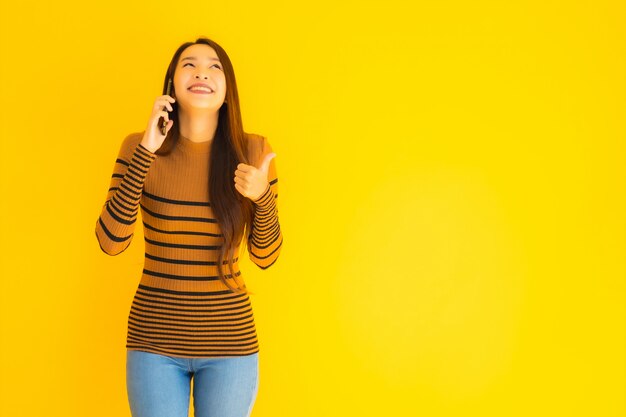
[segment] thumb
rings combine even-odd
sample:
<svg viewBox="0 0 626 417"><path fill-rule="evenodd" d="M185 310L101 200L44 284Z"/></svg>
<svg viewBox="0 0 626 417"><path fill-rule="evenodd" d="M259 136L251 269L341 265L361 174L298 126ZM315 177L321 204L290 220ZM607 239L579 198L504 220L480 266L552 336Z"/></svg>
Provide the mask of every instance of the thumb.
<svg viewBox="0 0 626 417"><path fill-rule="evenodd" d="M262 171L267 174L269 170L270 160L276 156L276 154L272 152L271 153L267 154L263 160L260 167L258 168Z"/></svg>

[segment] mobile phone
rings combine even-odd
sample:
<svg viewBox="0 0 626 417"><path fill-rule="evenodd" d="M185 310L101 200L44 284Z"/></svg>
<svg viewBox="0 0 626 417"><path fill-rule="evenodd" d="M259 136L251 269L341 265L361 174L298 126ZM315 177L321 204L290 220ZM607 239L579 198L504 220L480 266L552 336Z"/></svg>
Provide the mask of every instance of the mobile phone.
<svg viewBox="0 0 626 417"><path fill-rule="evenodd" d="M166 135L166 131L167 121L165 118L162 118L163 120L161 124L161 131L162 135ZM171 95L172 83L172 79L170 78L168 78L168 83L166 91L166 95ZM167 108L168 107L164 107L164 110L166 110Z"/></svg>

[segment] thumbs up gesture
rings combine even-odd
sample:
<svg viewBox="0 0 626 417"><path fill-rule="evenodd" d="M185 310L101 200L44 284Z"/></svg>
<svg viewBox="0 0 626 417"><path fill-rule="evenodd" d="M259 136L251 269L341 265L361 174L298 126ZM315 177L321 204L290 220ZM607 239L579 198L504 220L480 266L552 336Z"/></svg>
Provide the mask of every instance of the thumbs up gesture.
<svg viewBox="0 0 626 417"><path fill-rule="evenodd" d="M260 167L256 168L255 166L242 163L238 163L234 179L235 183L235 187L238 192L244 196L249 198L254 201L261 197L266 190L269 184L268 177L269 167L271 159L275 157L275 153L271 152L266 155L262 161Z"/></svg>

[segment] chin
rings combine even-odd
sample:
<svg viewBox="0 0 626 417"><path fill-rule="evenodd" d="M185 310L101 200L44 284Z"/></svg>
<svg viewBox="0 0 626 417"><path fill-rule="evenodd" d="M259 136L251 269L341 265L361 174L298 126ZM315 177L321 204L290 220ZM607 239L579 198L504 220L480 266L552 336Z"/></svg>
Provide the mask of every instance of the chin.
<svg viewBox="0 0 626 417"><path fill-rule="evenodd" d="M212 99L208 99L210 100L191 101L190 106L198 108L218 108L222 106L223 105L223 101L214 100Z"/></svg>

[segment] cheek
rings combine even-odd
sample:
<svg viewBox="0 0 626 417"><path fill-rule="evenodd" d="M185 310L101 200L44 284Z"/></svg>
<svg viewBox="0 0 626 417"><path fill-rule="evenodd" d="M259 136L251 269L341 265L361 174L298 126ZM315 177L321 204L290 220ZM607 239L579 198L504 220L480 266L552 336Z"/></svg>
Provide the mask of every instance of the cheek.
<svg viewBox="0 0 626 417"><path fill-rule="evenodd" d="M225 90L227 86L226 83L226 79L224 75L222 74L217 80L221 88Z"/></svg>
<svg viewBox="0 0 626 417"><path fill-rule="evenodd" d="M178 74L174 78L174 83L173 81L175 91L179 91L184 90L184 87L185 83Z"/></svg>

